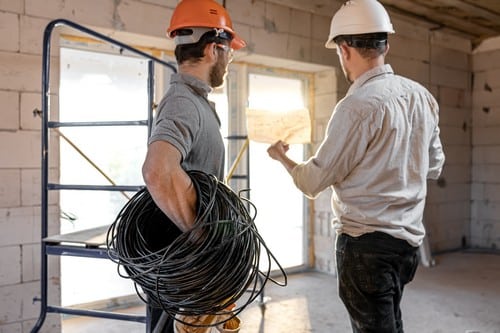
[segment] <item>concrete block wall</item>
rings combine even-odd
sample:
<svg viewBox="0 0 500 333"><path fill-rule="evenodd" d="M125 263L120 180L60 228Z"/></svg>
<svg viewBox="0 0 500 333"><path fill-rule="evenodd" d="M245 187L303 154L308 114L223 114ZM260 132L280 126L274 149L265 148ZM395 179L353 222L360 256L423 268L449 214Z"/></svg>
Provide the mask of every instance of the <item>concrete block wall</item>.
<svg viewBox="0 0 500 333"><path fill-rule="evenodd" d="M473 56L473 74L474 72L472 103L472 126L473 130L472 143L472 158L473 164L472 168L471 221L471 246L476 247L499 250L500 246L500 37L487 41L488 47L479 47Z"/></svg>
<svg viewBox="0 0 500 333"><path fill-rule="evenodd" d="M63 18L118 36L126 36L134 45L149 44L163 45L165 29L177 0L46 0L26 0L0 1L0 100L2 107L0 126L0 212L0 332L29 332L38 315L38 303L33 303L33 298L39 295L40 176L40 120L33 117L33 109L40 108L42 35L46 25L53 19ZM434 249L453 248L460 245L468 215L470 183L470 114L471 100L470 67L463 67L470 54L470 46L467 41L443 32L431 32L431 27L413 23L403 19L395 19L396 34L391 40L393 46L389 60L398 73L411 77L429 87L438 98L442 106L442 119L443 139L449 158L441 183L430 183L429 208L425 214L431 235L431 244ZM314 14L260 0L225 0L226 6L231 14L236 29L248 43L248 49L243 52L331 66L333 70L316 74L315 144L319 143L335 101L345 93L346 87L335 52L324 48L325 39L328 34L331 13ZM325 192L315 201L314 222L314 250L318 269L333 273L333 236L329 226L330 216L329 193ZM57 48L59 35L53 37L53 55L51 89L52 111L57 114L58 69ZM50 271L50 297L52 305L59 302L59 271L57 258L51 258ZM58 195L51 193L49 234L57 234L59 229ZM44 326L43 332L58 332L60 324L57 316L50 315ZM477 177L494 177L495 163L489 163L478 171ZM51 179L57 179L58 154L51 154ZM57 152L57 137L52 139L53 152ZM495 192L495 186L488 186L483 193ZM491 111L499 106L491 104Z"/></svg>
<svg viewBox="0 0 500 333"><path fill-rule="evenodd" d="M471 117L471 56L472 46L470 40L423 25L419 25L407 20L395 20L396 34L390 37L391 48L387 60L393 67L396 73L406 76L424 85L436 98L440 107L440 120L441 138L446 156L446 163L439 181L428 181L428 196L424 219L432 252L457 249L470 242L470 191L471 155L470 147L472 134Z"/></svg>

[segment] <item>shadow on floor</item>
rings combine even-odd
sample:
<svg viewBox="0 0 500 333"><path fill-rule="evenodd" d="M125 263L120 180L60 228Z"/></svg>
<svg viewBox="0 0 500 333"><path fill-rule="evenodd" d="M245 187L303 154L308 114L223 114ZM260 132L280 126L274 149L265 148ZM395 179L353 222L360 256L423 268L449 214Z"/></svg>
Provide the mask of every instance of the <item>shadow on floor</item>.
<svg viewBox="0 0 500 333"><path fill-rule="evenodd" d="M406 333L500 333L500 255L469 252L453 252L436 256L436 266L430 268L419 267L415 279L406 289L402 304L403 320ZM242 326L240 333L346 333L351 332L348 316L338 296L336 289L336 277L316 272L289 275L288 287L280 287L269 283L265 288L266 296L270 298L263 309L255 302L241 314ZM63 320L63 333L113 333L118 332L145 333L145 324L101 319L78 317ZM128 309L129 313L144 313L143 305Z"/></svg>

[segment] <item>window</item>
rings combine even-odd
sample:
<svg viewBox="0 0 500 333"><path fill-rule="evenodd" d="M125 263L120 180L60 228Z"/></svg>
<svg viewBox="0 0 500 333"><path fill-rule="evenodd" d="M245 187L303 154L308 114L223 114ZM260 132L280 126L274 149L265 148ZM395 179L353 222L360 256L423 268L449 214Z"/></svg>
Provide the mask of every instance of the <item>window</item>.
<svg viewBox="0 0 500 333"><path fill-rule="evenodd" d="M281 265L286 268L304 265L304 198L302 194L294 185L289 175L279 163L271 159L267 153L268 143L250 142L250 168L252 176L250 179L251 199L256 206L258 211L256 221L259 232ZM303 80L295 78L256 73L250 73L248 88L248 107L252 109L259 109L285 112L306 107L304 93L305 89ZM304 153L303 144L290 145L288 156L297 161L302 161Z"/></svg>
<svg viewBox="0 0 500 333"><path fill-rule="evenodd" d="M65 122L81 122L137 120L147 120L147 64L145 60L123 55L99 53L67 48L61 48L61 67L59 120ZM142 175L140 171L147 147L147 126L100 126L98 127L65 127L60 129L61 133L113 181L120 185L143 185ZM61 261L62 305L80 304L125 295L135 294L132 281L118 277L115 264L106 260L62 256ZM61 234L111 224L132 193L101 191L60 191L61 221ZM65 184L92 185L110 185L110 182L61 136L60 145L60 183Z"/></svg>

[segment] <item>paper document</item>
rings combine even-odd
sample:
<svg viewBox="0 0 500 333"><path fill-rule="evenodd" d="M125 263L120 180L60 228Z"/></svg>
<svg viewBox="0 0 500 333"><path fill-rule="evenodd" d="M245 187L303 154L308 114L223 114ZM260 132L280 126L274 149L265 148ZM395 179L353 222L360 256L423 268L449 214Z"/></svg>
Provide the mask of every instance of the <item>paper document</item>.
<svg viewBox="0 0 500 333"><path fill-rule="evenodd" d="M280 140L290 144L302 144L311 142L311 124L309 110L305 108L286 111L278 111L259 109L247 109L246 114L248 138L253 141L265 143L273 143Z"/></svg>

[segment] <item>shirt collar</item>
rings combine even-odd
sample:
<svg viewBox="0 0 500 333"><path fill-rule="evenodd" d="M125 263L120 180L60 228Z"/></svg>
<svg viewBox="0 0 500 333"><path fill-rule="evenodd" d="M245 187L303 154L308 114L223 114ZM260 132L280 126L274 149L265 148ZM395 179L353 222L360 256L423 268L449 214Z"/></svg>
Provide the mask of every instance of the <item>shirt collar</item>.
<svg viewBox="0 0 500 333"><path fill-rule="evenodd" d="M212 91L212 88L205 82L191 75L182 73L175 73L171 75L171 83L182 83L188 85L200 95L207 98L208 94Z"/></svg>
<svg viewBox="0 0 500 333"><path fill-rule="evenodd" d="M379 66L378 66L367 71L358 77L353 83L348 90L347 95L352 94L355 90L359 88L363 85L368 81L378 76L380 76L388 74L394 74L394 72L392 68L389 64L384 64Z"/></svg>

